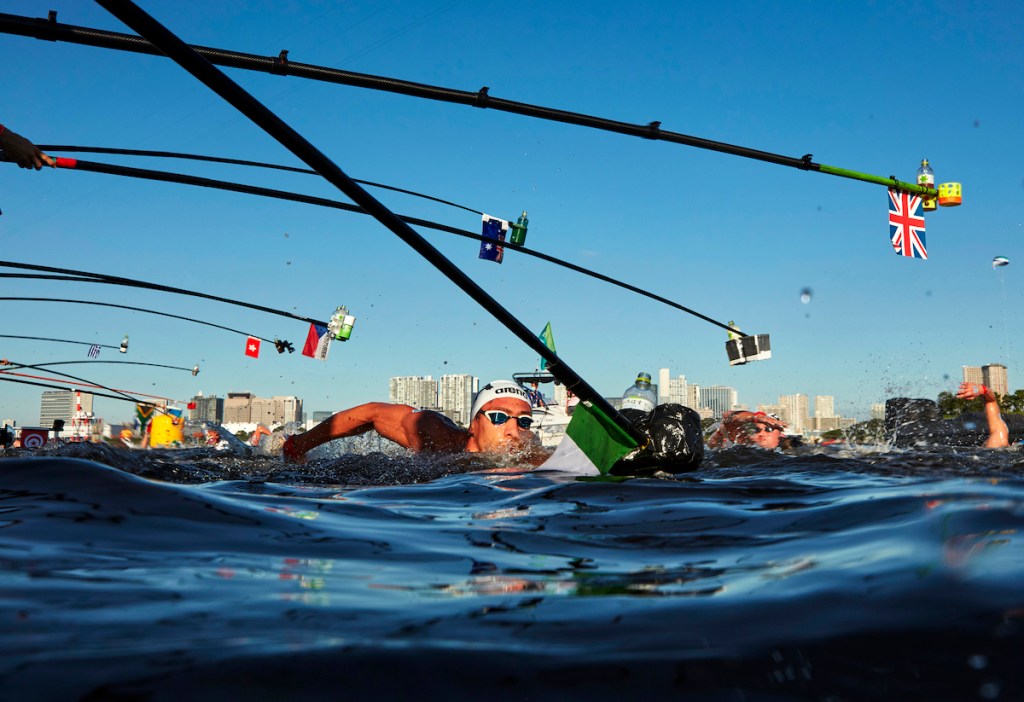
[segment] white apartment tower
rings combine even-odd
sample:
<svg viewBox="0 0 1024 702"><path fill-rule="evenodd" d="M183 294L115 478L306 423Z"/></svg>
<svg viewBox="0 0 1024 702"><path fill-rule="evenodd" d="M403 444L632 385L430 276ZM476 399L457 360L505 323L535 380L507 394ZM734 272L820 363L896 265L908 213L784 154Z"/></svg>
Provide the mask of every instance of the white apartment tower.
<svg viewBox="0 0 1024 702"><path fill-rule="evenodd" d="M831 418L837 416L835 412L835 404L833 396L816 396L814 402L814 418Z"/></svg>
<svg viewBox="0 0 1024 702"><path fill-rule="evenodd" d="M405 404L420 409L436 409L438 405L438 384L429 376L403 376L389 378L389 399L390 403Z"/></svg>
<svg viewBox="0 0 1024 702"><path fill-rule="evenodd" d="M1001 364L989 364L981 367L967 366L962 366L963 382L986 385L998 395L1005 395L1009 393L1009 389L1007 367Z"/></svg>
<svg viewBox="0 0 1024 702"><path fill-rule="evenodd" d="M808 424L808 396L798 392L797 394L779 397L779 404L783 409L783 421L787 423L789 430L796 433L802 433Z"/></svg>
<svg viewBox="0 0 1024 702"><path fill-rule="evenodd" d="M456 374L452 375L443 375L439 378L437 403L443 413L454 421L464 426L468 426L471 420L470 413L474 396L479 390L479 378L466 374Z"/></svg>
<svg viewBox="0 0 1024 702"><path fill-rule="evenodd" d="M1006 396L1009 392L1007 367L1001 364L990 364L982 367L984 384L988 386L998 395Z"/></svg>

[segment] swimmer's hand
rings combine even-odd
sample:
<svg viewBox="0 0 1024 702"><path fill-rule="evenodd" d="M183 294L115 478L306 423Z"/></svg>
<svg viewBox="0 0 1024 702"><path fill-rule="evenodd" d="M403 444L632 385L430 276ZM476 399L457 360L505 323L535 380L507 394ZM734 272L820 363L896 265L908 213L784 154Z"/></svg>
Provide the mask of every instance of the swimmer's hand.
<svg viewBox="0 0 1024 702"><path fill-rule="evenodd" d="M11 131L0 126L0 146L7 160L12 161L22 168L32 168L39 170L43 165L55 167L55 160L43 152L27 139Z"/></svg>
<svg viewBox="0 0 1024 702"><path fill-rule="evenodd" d="M996 397L993 391L985 385L966 382L960 384L956 397L959 399L971 400L982 396L986 402L996 402Z"/></svg>

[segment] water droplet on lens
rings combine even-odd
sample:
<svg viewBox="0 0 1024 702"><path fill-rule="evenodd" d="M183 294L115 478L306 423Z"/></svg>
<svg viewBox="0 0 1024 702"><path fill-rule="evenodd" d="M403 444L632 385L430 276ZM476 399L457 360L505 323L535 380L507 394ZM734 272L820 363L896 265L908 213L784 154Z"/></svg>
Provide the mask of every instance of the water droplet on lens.
<svg viewBox="0 0 1024 702"><path fill-rule="evenodd" d="M810 288L806 287L801 290L800 295L800 299L801 303L806 304L810 302L812 298L813 292Z"/></svg>
<svg viewBox="0 0 1024 702"><path fill-rule="evenodd" d="M968 421L964 423L965 430L966 429L972 431L976 429L977 429L977 423L972 421Z"/></svg>
<svg viewBox="0 0 1024 702"><path fill-rule="evenodd" d="M968 657L968 665L972 668L978 670L984 669L988 663L987 657L980 654L976 654Z"/></svg>
<svg viewBox="0 0 1024 702"><path fill-rule="evenodd" d="M287 261L286 264L286 265L290 266L291 265L291 261Z"/></svg>
<svg viewBox="0 0 1024 702"><path fill-rule="evenodd" d="M948 373L943 375L943 380L949 380L950 377Z"/></svg>

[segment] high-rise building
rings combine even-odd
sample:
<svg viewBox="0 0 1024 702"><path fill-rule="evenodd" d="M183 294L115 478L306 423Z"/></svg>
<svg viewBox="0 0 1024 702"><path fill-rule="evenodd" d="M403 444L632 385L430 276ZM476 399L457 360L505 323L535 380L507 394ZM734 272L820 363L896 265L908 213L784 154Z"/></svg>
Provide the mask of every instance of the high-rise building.
<svg viewBox="0 0 1024 702"><path fill-rule="evenodd" d="M42 392L40 408L40 419L39 423L41 427L51 427L54 420L61 420L70 425L71 420L77 408L80 394L81 408L84 412L91 413L93 409L93 395L89 393L80 393L62 390L51 390Z"/></svg>
<svg viewBox="0 0 1024 702"><path fill-rule="evenodd" d="M870 418L884 420L885 418L885 403L872 403L870 409Z"/></svg>
<svg viewBox="0 0 1024 702"><path fill-rule="evenodd" d="M712 410L713 417L720 418L724 412L731 410L738 404L738 393L734 388L726 386L708 386L700 388L699 395L699 406L705 408Z"/></svg>
<svg viewBox="0 0 1024 702"><path fill-rule="evenodd" d="M801 393L787 396L779 396L779 404L783 409L782 420L788 425L788 429L794 433L801 433L808 425L808 396Z"/></svg>
<svg viewBox="0 0 1024 702"><path fill-rule="evenodd" d="M990 364L982 367L983 380L984 384L991 388L997 395L1005 396L1009 393L1009 389L1007 367L1001 364Z"/></svg>
<svg viewBox="0 0 1024 702"><path fill-rule="evenodd" d="M834 398L833 396L816 396L814 402L814 418L829 418L836 417Z"/></svg>
<svg viewBox="0 0 1024 702"><path fill-rule="evenodd" d="M669 378L663 379L663 383L659 385L659 402L663 403L667 402L681 404L692 407L690 403L692 399L686 379L685 375L681 375L675 378Z"/></svg>
<svg viewBox="0 0 1024 702"><path fill-rule="evenodd" d="M280 424L303 421L303 403L301 399L294 396L273 396L273 400L274 424Z"/></svg>
<svg viewBox="0 0 1024 702"><path fill-rule="evenodd" d="M215 395L211 396L205 396L200 392L189 401L195 405L195 409L191 410L191 418L196 421L208 421L220 424L224 422L224 400Z"/></svg>
<svg viewBox="0 0 1024 702"><path fill-rule="evenodd" d="M247 392L243 393L229 393L223 407L224 423L258 423L270 427L276 427L286 423L302 421L302 400L292 396L277 396L270 398L261 398Z"/></svg>
<svg viewBox="0 0 1024 702"><path fill-rule="evenodd" d="M249 423L252 421L251 416L251 401L254 396L252 393L245 392L241 393L229 393L224 403L224 423L228 424L233 423Z"/></svg>
<svg viewBox="0 0 1024 702"><path fill-rule="evenodd" d="M968 366L962 366L963 382L986 385L998 395L1005 395L1009 393L1009 389L1007 367L1001 364L989 364L980 367Z"/></svg>
<svg viewBox="0 0 1024 702"><path fill-rule="evenodd" d="M671 402L670 397L670 369L666 368L661 368L658 372L658 386L659 390L658 399L658 403L661 404Z"/></svg>
<svg viewBox="0 0 1024 702"><path fill-rule="evenodd" d="M472 418L469 414L471 410L474 396L479 391L479 378L466 374L455 374L451 375L443 375L439 378L437 404L443 413L454 421L464 426L468 426Z"/></svg>
<svg viewBox="0 0 1024 702"><path fill-rule="evenodd" d="M439 406L437 401L438 391L438 384L429 376L403 376L389 378L389 402L409 405L418 409L435 409Z"/></svg>
<svg viewBox="0 0 1024 702"><path fill-rule="evenodd" d="M982 367L962 366L962 378L963 382L978 384L984 384Z"/></svg>
<svg viewBox="0 0 1024 702"><path fill-rule="evenodd" d="M701 388L699 385L692 384L688 385L684 394L685 398L682 404L690 408L698 410L701 408L700 397Z"/></svg>

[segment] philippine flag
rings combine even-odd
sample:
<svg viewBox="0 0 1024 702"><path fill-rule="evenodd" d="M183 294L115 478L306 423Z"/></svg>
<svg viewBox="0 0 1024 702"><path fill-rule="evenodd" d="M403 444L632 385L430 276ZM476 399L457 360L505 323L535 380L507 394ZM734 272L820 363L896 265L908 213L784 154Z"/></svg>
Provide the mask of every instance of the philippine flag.
<svg viewBox="0 0 1024 702"><path fill-rule="evenodd" d="M329 348L332 336L328 333L328 327L315 324L311 324L302 352L303 355L320 360L326 360L328 355Z"/></svg>
<svg viewBox="0 0 1024 702"><path fill-rule="evenodd" d="M261 340L257 338L250 336L247 339L245 350L245 355L251 357L258 358L259 354Z"/></svg>

